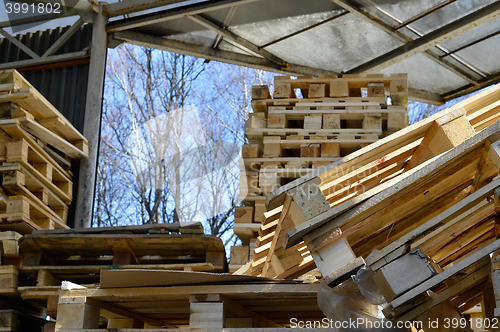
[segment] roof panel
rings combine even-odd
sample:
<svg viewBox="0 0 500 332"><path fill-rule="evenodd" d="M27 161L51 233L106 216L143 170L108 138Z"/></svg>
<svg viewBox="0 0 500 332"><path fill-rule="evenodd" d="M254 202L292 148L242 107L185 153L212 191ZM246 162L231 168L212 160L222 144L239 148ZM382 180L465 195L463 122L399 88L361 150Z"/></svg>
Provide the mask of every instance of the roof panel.
<svg viewBox="0 0 500 332"><path fill-rule="evenodd" d="M441 94L458 88L467 84L468 82L421 54L418 54L414 56L397 63L381 71L381 73L387 74L394 73L408 73L409 85L412 88L433 92Z"/></svg>
<svg viewBox="0 0 500 332"><path fill-rule="evenodd" d="M352 14L348 14L337 19L268 47L267 50L289 62L339 72L345 71L362 63L372 58L383 54L403 44L379 29L373 29L371 25ZM273 21L261 22L257 25L252 24L232 27L232 31L258 45L264 44L270 39L263 33L267 31L272 32L274 38L287 34L291 31L296 31L298 26L304 26L311 22L317 22L325 14L313 14Z"/></svg>

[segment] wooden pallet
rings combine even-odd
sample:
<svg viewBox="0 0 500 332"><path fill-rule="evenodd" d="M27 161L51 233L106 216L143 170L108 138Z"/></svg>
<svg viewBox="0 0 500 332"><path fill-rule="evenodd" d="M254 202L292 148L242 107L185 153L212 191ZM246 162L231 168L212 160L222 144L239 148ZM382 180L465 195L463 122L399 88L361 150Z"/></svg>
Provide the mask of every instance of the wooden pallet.
<svg viewBox="0 0 500 332"><path fill-rule="evenodd" d="M1 258L0 265L13 265L19 267L20 265L21 259L20 255L18 242L22 235L16 232L12 231L6 231L4 232L0 232Z"/></svg>
<svg viewBox="0 0 500 332"><path fill-rule="evenodd" d="M41 182L52 192L56 195L66 204L70 204L73 194L73 187L71 179L71 173L65 170L56 162L38 145L23 131L17 128L10 131L9 129L9 134L19 136L8 140L6 144L6 163L2 166L12 166L18 163L22 165L25 170L29 172Z"/></svg>
<svg viewBox="0 0 500 332"><path fill-rule="evenodd" d="M11 309L4 309L0 311L0 331L11 332L34 331L41 331L47 321L40 317L30 315L24 312L19 311Z"/></svg>
<svg viewBox="0 0 500 332"><path fill-rule="evenodd" d="M291 316L301 320L321 320L324 316L317 306L317 292L320 284L303 284L299 283L283 284L274 284L267 281L256 281L252 283L227 283L223 285L197 285L166 287L106 288L75 289L61 292L57 317L57 326L63 331L67 329L82 329L82 322L75 317L87 317L85 327L91 331L98 328L97 322L100 315L114 320L121 317L130 319L121 326L131 328L134 323L130 318L143 323L144 327L169 328L197 328L206 329L218 327L249 327L273 328L289 326ZM101 310L89 311L90 306L82 306L77 303L90 303Z"/></svg>
<svg viewBox="0 0 500 332"><path fill-rule="evenodd" d="M35 121L25 118L20 118L22 123L26 126L27 130L38 136L45 141L76 159L85 158L88 156L88 142L82 134L78 132L68 120L52 105L25 79L16 70L4 70L0 72L0 103L12 102L21 107L32 115Z"/></svg>
<svg viewBox="0 0 500 332"><path fill-rule="evenodd" d="M113 269L143 269L184 270L221 272L226 270L225 253L221 240L212 236L200 234L161 234L157 233L145 234L95 234L71 232L58 232L54 233L43 232L27 235L19 242L23 257L23 263L21 270L26 274L38 276L42 273L47 276L48 282L37 281L39 286L47 286L57 284L62 280L84 283L98 282L100 270Z"/></svg>
<svg viewBox="0 0 500 332"><path fill-rule="evenodd" d="M13 230L22 234L30 234L33 230L46 229L55 229L68 228L64 221L44 205L32 200L25 196L4 196L2 202L0 202L0 230Z"/></svg>

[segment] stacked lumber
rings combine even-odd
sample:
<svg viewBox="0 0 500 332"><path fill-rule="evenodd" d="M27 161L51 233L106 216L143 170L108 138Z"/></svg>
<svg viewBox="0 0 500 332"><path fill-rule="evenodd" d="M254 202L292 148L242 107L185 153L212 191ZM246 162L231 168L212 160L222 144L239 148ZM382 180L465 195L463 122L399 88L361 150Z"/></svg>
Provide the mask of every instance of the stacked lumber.
<svg viewBox="0 0 500 332"><path fill-rule="evenodd" d="M394 74L387 76L376 74L362 75L326 76L318 78L303 76L293 79L288 76L275 76L273 99L267 86L252 86L252 109L245 127L245 134L249 143L242 146L242 156L241 191L245 194L239 197L245 206L236 208L234 230L245 246L234 249L235 256L229 268L233 270L252 259L264 212L266 212L265 197L278 187L310 173L315 169L329 164L408 125L407 108L407 74ZM243 252L249 252L249 258L243 258Z"/></svg>
<svg viewBox="0 0 500 332"><path fill-rule="evenodd" d="M381 294L386 302L384 313L386 318L399 321L421 321L463 318L463 314L480 303L482 317L491 321L500 314L500 289L499 278L500 230L498 215L500 204L500 86L497 85L407 128L401 130L353 153L336 162L277 189L267 197L266 206L270 211L264 214L267 224L260 228L261 239L249 269L249 274L280 278L295 275L315 267L319 269L328 285L334 287L356 275L373 271L374 292ZM452 331L451 326L434 329L424 324L423 331ZM469 321L466 326L453 331L467 330L471 327ZM266 226L272 224L274 232L268 233Z"/></svg>
<svg viewBox="0 0 500 332"><path fill-rule="evenodd" d="M18 287L24 285L25 281L25 277L20 270L21 262L20 252L18 242L21 237L19 233L12 231L0 232L0 330L9 332L24 331L40 331L46 322L43 310L22 301Z"/></svg>
<svg viewBox="0 0 500 332"><path fill-rule="evenodd" d="M289 281L285 283L263 278L233 275L210 274L199 272L171 271L135 271L120 270L102 272L100 286L86 287L70 287L60 292L56 328L60 331L105 331L97 328L120 329L127 331L146 331L151 328L158 332L176 328L222 331L232 331L232 328L239 328L234 331L248 331L256 327L260 332L269 327L274 331L286 331L284 327L289 326L293 319L300 321L314 321L326 318L317 305L317 293L321 285ZM107 320L107 326L99 323Z"/></svg>
<svg viewBox="0 0 500 332"><path fill-rule="evenodd" d="M221 272L227 271L227 266L224 246L219 238L203 234L203 226L198 222L191 223L178 223L132 226L107 227L84 229L44 230L25 235L19 242L19 247L22 258L22 264L19 269L26 279L24 286L19 288L22 298L27 301L35 301L47 310L49 316L56 318L59 295L62 280L92 287L99 283L101 271L118 270L167 270Z"/></svg>
<svg viewBox="0 0 500 332"><path fill-rule="evenodd" d="M56 109L25 79L15 70L0 71L0 169L2 176L2 185L0 192L0 230L12 230L25 234L41 229L59 229L68 228L67 222L68 205L72 202L73 192L72 174L70 170L71 158L81 159L88 157L88 142L57 109Z"/></svg>

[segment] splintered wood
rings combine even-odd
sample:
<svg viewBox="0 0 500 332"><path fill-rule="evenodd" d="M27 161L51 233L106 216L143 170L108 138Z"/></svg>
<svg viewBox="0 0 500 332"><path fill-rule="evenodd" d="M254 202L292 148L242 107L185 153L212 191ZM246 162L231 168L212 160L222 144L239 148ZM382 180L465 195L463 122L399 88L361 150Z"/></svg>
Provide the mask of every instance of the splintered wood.
<svg viewBox="0 0 500 332"><path fill-rule="evenodd" d="M287 76L275 76L273 97L266 85L252 87L252 109L244 131L250 143L242 146L240 199L245 206L237 209L236 214L240 215L244 209L253 208L253 219L244 221L238 216L235 221L234 231L245 245L251 245L252 241L256 242L260 225L263 221L265 197L274 190L321 167L329 164L408 125L407 108L407 74L394 74L389 76L375 75L352 75L348 78L303 76L293 79ZM286 255L287 262L307 260L306 269L313 265L311 255L301 256L308 251L304 244L303 251L296 251L294 255ZM240 266L232 265L230 271L234 271Z"/></svg>
<svg viewBox="0 0 500 332"><path fill-rule="evenodd" d="M0 154L2 181L0 209L0 230L14 230L24 234L40 229L56 229L67 228L67 213L73 197L72 174L70 170L71 158L86 158L88 154L88 142L57 109L56 109L15 70L0 70Z"/></svg>
<svg viewBox="0 0 500 332"><path fill-rule="evenodd" d="M388 136L312 173L291 182L275 190L267 196L266 207L253 259L246 273L253 275L282 278L306 271L307 260L311 257L311 268L316 266L329 286L335 287L357 273L373 270L371 279L375 289L387 302L384 312L387 319L402 321L454 318L460 319L479 303L479 317L492 320L500 315L499 257L500 251L500 230L498 215L500 211L500 111L500 84L481 92L441 112ZM349 84L330 85L330 92L338 96L351 92ZM380 118L367 114L362 123L363 128L379 127ZM400 93L401 83L391 83L391 100L407 100ZM368 96L382 94L382 85L372 83L368 88ZM424 332L453 330L442 327L437 330L424 325Z"/></svg>

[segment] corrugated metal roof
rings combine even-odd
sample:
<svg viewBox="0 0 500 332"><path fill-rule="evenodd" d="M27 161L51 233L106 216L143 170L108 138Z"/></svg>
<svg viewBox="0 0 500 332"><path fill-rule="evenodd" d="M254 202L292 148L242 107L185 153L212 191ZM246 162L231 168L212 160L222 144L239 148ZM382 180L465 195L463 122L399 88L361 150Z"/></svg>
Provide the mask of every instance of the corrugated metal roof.
<svg viewBox="0 0 500 332"><path fill-rule="evenodd" d="M268 0L264 1L240 0L219 0L200 3L189 1L178 2L175 7L121 19L113 18L108 27L118 40L201 57L283 72L318 75L327 71L331 73L409 73L410 96L424 96L435 103L449 100L500 81L500 59L494 55L499 48L500 32L500 0L321 0ZM222 42L216 43L217 35L229 31L232 36L224 35ZM291 66L283 68L277 59L283 60ZM297 34L290 35L309 26L315 27ZM333 20L327 19L342 13L347 13ZM428 39L422 46L415 44Z"/></svg>

